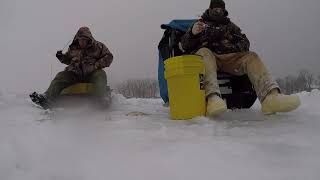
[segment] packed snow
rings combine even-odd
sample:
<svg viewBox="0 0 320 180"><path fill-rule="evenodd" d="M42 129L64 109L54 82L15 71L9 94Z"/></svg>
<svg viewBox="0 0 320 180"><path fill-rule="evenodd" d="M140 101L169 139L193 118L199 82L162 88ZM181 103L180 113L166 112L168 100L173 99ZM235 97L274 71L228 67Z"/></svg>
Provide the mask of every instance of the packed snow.
<svg viewBox="0 0 320 180"><path fill-rule="evenodd" d="M46 112L32 105L27 96L4 92L0 92L0 180L139 180L143 179L154 180L237 180L241 179L250 180L320 180L320 91L315 90L310 93L304 92L299 94L303 104L298 110L287 114L281 114L270 116L263 116L260 112L260 106L257 102L252 109L230 111L218 119L210 120L204 117L200 117L189 121L173 121L169 119L169 108L163 106L161 99L125 99L122 95L113 94L113 104L108 111L95 110L86 104L78 104L73 108L59 108L52 112Z"/></svg>

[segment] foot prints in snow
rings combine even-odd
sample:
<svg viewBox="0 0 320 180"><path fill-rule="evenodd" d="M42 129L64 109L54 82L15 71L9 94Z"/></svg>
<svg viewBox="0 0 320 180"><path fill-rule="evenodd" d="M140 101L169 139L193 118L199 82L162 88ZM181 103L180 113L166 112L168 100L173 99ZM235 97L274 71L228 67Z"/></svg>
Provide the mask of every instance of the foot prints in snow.
<svg viewBox="0 0 320 180"><path fill-rule="evenodd" d="M38 120L46 116L43 111L31 106L27 96L7 93L0 93L0 180L86 180L125 179L135 180L148 179L158 180L169 179L202 179L222 179L226 180L241 179L280 180L320 179L319 139L320 135L320 92L316 90L310 93L300 93L303 105L295 112L270 116L262 116L258 102L252 109L231 111L214 121L201 116L190 121L169 121L169 109L162 106L161 99L126 99L119 95L114 95L112 107L107 112L91 109L89 104L81 104L71 109L58 109L53 116L44 121Z"/></svg>

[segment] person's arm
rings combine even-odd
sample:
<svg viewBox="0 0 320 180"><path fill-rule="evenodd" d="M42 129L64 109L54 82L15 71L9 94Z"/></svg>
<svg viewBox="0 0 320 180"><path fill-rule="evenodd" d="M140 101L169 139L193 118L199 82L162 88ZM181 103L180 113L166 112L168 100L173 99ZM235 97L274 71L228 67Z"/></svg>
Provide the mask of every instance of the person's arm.
<svg viewBox="0 0 320 180"><path fill-rule="evenodd" d="M186 52L191 52L196 49L196 48L200 46L201 40L201 33L204 29L204 25L202 22L198 21L181 37L181 45L182 49Z"/></svg>
<svg viewBox="0 0 320 180"><path fill-rule="evenodd" d="M233 23L231 23L231 26L234 38L236 39L236 41L235 45L238 50L242 52L247 51L249 51L250 47L250 42L246 36L246 35L242 33L242 31L238 26Z"/></svg>
<svg viewBox="0 0 320 180"><path fill-rule="evenodd" d="M68 65L70 65L71 61L70 54L70 48L65 55L64 53L63 55L62 51L57 51L56 56L61 63Z"/></svg>
<svg viewBox="0 0 320 180"><path fill-rule="evenodd" d="M95 64L96 68L98 69L102 69L106 67L109 67L113 61L113 55L109 50L104 44L99 42L98 45L98 47L101 49L101 53L100 57Z"/></svg>

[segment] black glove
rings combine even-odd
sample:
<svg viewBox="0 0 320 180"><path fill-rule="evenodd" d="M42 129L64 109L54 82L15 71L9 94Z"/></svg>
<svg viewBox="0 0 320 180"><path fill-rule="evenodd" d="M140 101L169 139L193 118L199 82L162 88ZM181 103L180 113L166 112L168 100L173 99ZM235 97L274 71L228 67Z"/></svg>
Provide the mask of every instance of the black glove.
<svg viewBox="0 0 320 180"><path fill-rule="evenodd" d="M213 41L221 40L224 36L225 30L225 28L217 26L209 26L205 29L204 33L207 38Z"/></svg>
<svg viewBox="0 0 320 180"><path fill-rule="evenodd" d="M82 69L85 76L89 75L90 74L96 70L95 65L91 65L91 63L89 66L89 64L85 66L84 65Z"/></svg>
<svg viewBox="0 0 320 180"><path fill-rule="evenodd" d="M59 60L60 59L63 57L63 54L61 50L59 50L58 52L57 50L56 56Z"/></svg>

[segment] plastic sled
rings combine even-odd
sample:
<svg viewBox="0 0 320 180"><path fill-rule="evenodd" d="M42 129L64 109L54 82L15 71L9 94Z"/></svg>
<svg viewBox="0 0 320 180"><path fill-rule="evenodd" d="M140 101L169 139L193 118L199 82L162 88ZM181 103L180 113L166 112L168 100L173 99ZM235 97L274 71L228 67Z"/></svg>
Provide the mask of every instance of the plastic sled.
<svg viewBox="0 0 320 180"><path fill-rule="evenodd" d="M83 103L95 105L105 108L108 107L111 103L111 93L112 91L109 86L107 86L105 96L103 97L97 97L94 95L95 89L94 84L90 83L79 83L70 86L61 91L60 95L57 99L54 106L64 106L62 107L69 106L73 106L79 104L85 104Z"/></svg>

